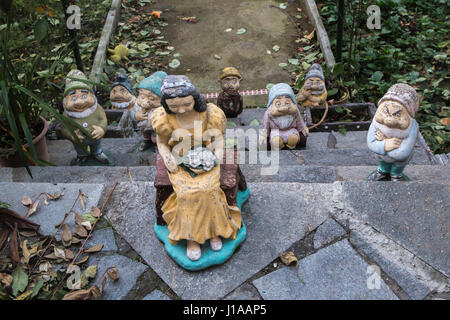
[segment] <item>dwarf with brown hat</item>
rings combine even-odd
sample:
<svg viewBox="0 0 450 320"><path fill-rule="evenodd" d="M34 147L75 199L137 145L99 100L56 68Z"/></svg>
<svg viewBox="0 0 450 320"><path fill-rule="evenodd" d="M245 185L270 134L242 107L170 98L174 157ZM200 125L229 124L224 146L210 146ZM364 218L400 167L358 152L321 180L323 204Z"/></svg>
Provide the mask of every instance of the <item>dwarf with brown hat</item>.
<svg viewBox="0 0 450 320"><path fill-rule="evenodd" d="M242 112L243 108L243 99L239 92L240 84L242 77L238 70L233 67L227 67L222 70L219 78L219 82L223 91L219 95L217 101L217 106L223 110L227 118L233 118L238 116Z"/></svg>

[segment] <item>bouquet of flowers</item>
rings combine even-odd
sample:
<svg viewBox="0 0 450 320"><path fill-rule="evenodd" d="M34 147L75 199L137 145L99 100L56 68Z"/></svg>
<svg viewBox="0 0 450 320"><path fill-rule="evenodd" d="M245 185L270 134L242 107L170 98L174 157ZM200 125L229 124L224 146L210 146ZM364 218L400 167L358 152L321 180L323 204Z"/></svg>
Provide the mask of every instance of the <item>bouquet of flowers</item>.
<svg viewBox="0 0 450 320"><path fill-rule="evenodd" d="M197 147L190 150L183 156L179 158L178 163L179 165L189 172L193 176L198 175L190 169L201 169L205 171L209 171L213 169L217 165L218 161L217 157L215 155L212 151L205 147Z"/></svg>

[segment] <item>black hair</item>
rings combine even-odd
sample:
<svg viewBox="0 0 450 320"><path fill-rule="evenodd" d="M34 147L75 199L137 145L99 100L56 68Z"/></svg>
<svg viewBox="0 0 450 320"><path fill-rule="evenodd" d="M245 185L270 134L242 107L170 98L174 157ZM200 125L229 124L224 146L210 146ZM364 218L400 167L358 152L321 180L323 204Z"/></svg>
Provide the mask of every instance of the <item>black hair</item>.
<svg viewBox="0 0 450 320"><path fill-rule="evenodd" d="M183 91L183 94L179 94L175 95L174 94L166 93L167 94L162 93L160 101L165 110L167 114L173 114L173 113L169 108L166 102L166 99L171 99L181 97L193 96L195 104L194 105L194 110L198 112L202 112L206 111L207 107L206 101L204 97L198 91L194 89L188 88L188 89Z"/></svg>

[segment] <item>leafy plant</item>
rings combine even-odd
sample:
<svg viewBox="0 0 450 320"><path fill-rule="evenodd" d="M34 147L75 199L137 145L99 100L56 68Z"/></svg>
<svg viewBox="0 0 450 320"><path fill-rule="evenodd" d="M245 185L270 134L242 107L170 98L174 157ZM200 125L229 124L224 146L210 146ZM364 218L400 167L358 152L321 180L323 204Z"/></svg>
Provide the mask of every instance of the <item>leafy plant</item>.
<svg viewBox="0 0 450 320"><path fill-rule="evenodd" d="M47 70L39 72L37 68L41 61L41 56L37 55L30 67L23 74L19 75L15 64L11 62L10 50L11 22L14 4L9 11L6 29L1 31L1 37L0 42L2 53L0 61L0 157L7 158L13 154L17 153L24 164L30 163L35 164L52 165L38 158L32 140L42 131L43 125L40 115L49 115L60 121L62 125L71 128L76 128L89 136L86 130L75 122L59 113L55 108L50 105L40 96L49 91L56 90L56 94L59 94L59 88L51 81L55 79L54 74L55 70L68 53L67 49ZM77 135L70 129L72 136L81 145ZM26 165L27 171L31 175L28 165Z"/></svg>

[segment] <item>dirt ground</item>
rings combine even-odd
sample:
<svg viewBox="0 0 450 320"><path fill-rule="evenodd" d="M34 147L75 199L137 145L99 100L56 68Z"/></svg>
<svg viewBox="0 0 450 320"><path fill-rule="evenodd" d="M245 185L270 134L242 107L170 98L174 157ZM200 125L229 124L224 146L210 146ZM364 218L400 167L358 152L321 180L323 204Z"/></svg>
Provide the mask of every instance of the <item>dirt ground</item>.
<svg viewBox="0 0 450 320"><path fill-rule="evenodd" d="M266 88L267 83L290 82L290 74L278 65L282 62L286 62L295 55L297 30L294 24L283 11L287 12L296 20L295 16L300 5L299 1L284 1L252 0L248 1L230 0L225 1L213 0L175 0L165 1L161 0L152 5L153 10L160 10L169 25L163 32L166 38L180 55L177 59L182 63L177 69L169 69L169 74L186 74L202 93L217 92L221 90L217 80L221 69L228 66L234 66L240 71L244 79L241 83L241 90ZM183 17L196 17L198 23L190 23L182 20ZM251 103L264 104L265 97L261 99L250 99L246 104ZM288 5L286 11L271 7L271 5L278 7L283 2ZM236 32L241 28L245 28L246 32L240 35ZM280 47L277 53L272 48L276 45ZM214 55L221 56L219 61ZM230 32L224 31L232 27ZM266 53L270 50L271 54Z"/></svg>

